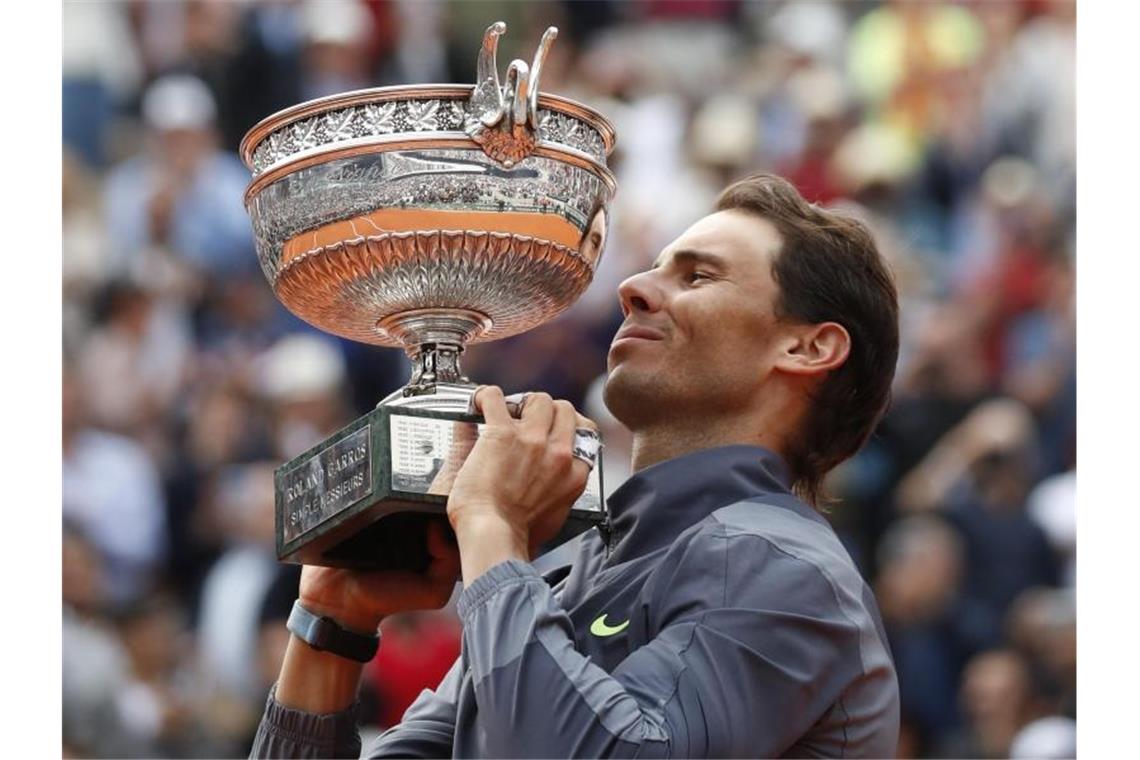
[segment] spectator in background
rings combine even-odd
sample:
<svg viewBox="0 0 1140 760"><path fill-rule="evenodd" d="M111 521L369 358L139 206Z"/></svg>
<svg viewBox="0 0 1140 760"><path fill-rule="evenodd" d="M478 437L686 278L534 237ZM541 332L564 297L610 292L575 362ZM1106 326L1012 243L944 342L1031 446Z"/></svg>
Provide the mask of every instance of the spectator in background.
<svg viewBox="0 0 1140 760"><path fill-rule="evenodd" d="M203 580L198 627L203 667L211 680L221 703L227 705L226 735L237 744L254 730L264 694L262 653L272 661L273 637L265 638L261 614L274 615L269 598L280 595L280 584L288 584L275 555L273 469L323 439L349 421L343 361L334 341L310 333L289 335L276 343L249 366L251 388L269 407L266 445L271 459L239 465L230 463L241 454L249 403L234 386L228 393L215 392L202 396L207 405L196 410L190 450L210 485L202 492L198 509L204 511L209 532L220 542L222 551ZM260 653L262 644L271 647L269 652Z"/></svg>
<svg viewBox="0 0 1140 760"><path fill-rule="evenodd" d="M925 516L906 518L894 524L880 542L876 590L898 674L903 711L904 736L912 743L911 751L921 753L942 743L960 724L955 698L961 671L971 654L978 650L987 619L962 593L962 580L966 570L963 542L954 530L941 519Z"/></svg>
<svg viewBox="0 0 1140 760"><path fill-rule="evenodd" d="M307 100L368 87L373 76L369 47L372 40L373 18L362 3L351 0L305 0L300 6L303 46L303 62L300 87L302 100Z"/></svg>
<svg viewBox="0 0 1140 760"><path fill-rule="evenodd" d="M284 460L291 459L323 440L349 421L349 400L346 386L344 361L336 342L312 332L286 336L273 345L258 361L258 391L271 406L269 415L274 455Z"/></svg>
<svg viewBox="0 0 1140 760"><path fill-rule="evenodd" d="M201 730L195 724L192 685L194 676L186 670L191 664L189 638L181 609L168 597L154 594L119 611L115 617L129 665L129 676L116 692L114 702L120 722L130 739L133 754L157 756L183 756L193 747L202 748Z"/></svg>
<svg viewBox="0 0 1140 760"><path fill-rule="evenodd" d="M983 86L987 129L993 131L1001 145L1030 161L1044 173L1041 188L1058 211L1068 215L1075 212L1076 76L1076 3L1066 0L1045 0L1037 5L1036 12L1028 12L1006 46L996 58L992 71Z"/></svg>
<svg viewBox="0 0 1140 760"><path fill-rule="evenodd" d="M233 155L219 150L215 126L216 108L214 97L199 79L186 75L166 75L149 86L142 99L142 111L146 129L143 152L110 170L104 187L107 228L113 242L114 265L118 271L132 272L150 256L169 255L185 259L202 272L219 278L256 269L251 227L241 199L250 174Z"/></svg>
<svg viewBox="0 0 1140 760"><path fill-rule="evenodd" d="M941 747L938 757L1009 758L1011 745L1020 730L1038 716L1039 707L1036 703L1030 671L1025 660L1017 653L1007 650L994 650L980 654L969 663L964 674L961 691L961 708L967 719L966 727Z"/></svg>
<svg viewBox="0 0 1140 760"><path fill-rule="evenodd" d="M73 522L65 521L63 527L62 566L62 731L64 748L79 756L112 756L125 754L132 749L115 706L115 698L126 682L128 670L127 655L115 629L106 621L107 605L105 577L99 551Z"/></svg>
<svg viewBox="0 0 1140 760"><path fill-rule="evenodd" d="M179 423L170 435L172 449L165 475L168 509L168 536L170 551L167 566L169 586L193 615L198 609L203 582L211 566L228 546L230 538L217 508L218 482L226 468L235 464L262 461L272 458L265 412L241 376L240 366L218 368L198 353L196 382L185 386L179 406Z"/></svg>
<svg viewBox="0 0 1140 760"><path fill-rule="evenodd" d="M300 101L300 41L297 5L293 2L245 3L190 0L183 4L181 52L169 70L190 72L209 86L218 106L217 124L222 144L227 151L236 152L245 133L261 119Z"/></svg>
<svg viewBox="0 0 1140 760"><path fill-rule="evenodd" d="M989 621L986 642L993 647L1001 643L1003 616L1018 594L1037 585L1054 586L1058 581L1058 565L1043 532L1026 514L1026 501L1032 477L1033 420L1022 405L1006 398L983 403L939 442L926 458L905 477L899 487L899 505L912 511L939 510L959 530L965 542L968 568L963 592L987 611Z"/></svg>
<svg viewBox="0 0 1140 760"><path fill-rule="evenodd" d="M944 2L917 3L895 0L880 5L861 16L851 29L848 46L848 68L855 86L862 96L886 121L902 130L910 140L919 140L938 115L935 105L945 81L977 61L984 51L985 40L983 27L977 17L970 9L956 3Z"/></svg>
<svg viewBox="0 0 1140 760"><path fill-rule="evenodd" d="M257 651L260 631L259 614L264 600L277 577L278 565L275 554L273 475L274 463L262 462L245 465L234 465L219 473L211 505L222 535L227 539L225 551L212 566L203 583L197 629L200 663L216 711L227 714L222 725L235 742L246 735L257 722L257 711L263 698Z"/></svg>
<svg viewBox="0 0 1140 760"><path fill-rule="evenodd" d="M1022 593L1013 604L1007 616L1007 634L1010 644L1028 660L1037 676L1041 699L1048 712L1070 718L1076 718L1076 689L1077 685L1076 648L1076 599L1072 589L1033 588Z"/></svg>
<svg viewBox="0 0 1140 760"><path fill-rule="evenodd" d="M861 563L868 575L874 575L874 551L885 530L900 516L899 482L980 402L992 394L981 349L978 325L963 304L953 301L926 306L909 300L908 318L901 319L900 329L905 337L891 406L868 445L839 472L831 482L846 502L844 509L835 511L834 519L844 522L854 533L854 554L870 561Z"/></svg>
<svg viewBox="0 0 1140 760"><path fill-rule="evenodd" d="M67 43L63 47L63 86L62 91L63 141L85 165L98 170L104 169L113 154L111 143L118 112L132 96L143 75L142 62L132 39L125 4L102 2L69 2L63 4L63 22L67 32Z"/></svg>
<svg viewBox="0 0 1140 760"><path fill-rule="evenodd" d="M847 90L840 74L830 67L817 65L800 69L790 77L787 83L788 94L796 111L804 116L806 122L803 126L804 143L793 161L783 168L782 173L805 193L805 198L817 203L830 204L844 195L831 160L850 126L848 113L850 108Z"/></svg>
<svg viewBox="0 0 1140 760"><path fill-rule="evenodd" d="M85 399L78 376L65 355L63 381L63 469L62 476L63 516L74 523L88 538L97 552L105 575L105 593L110 604L128 604L145 594L155 579L154 575L165 555L165 505L158 472L148 452L131 438L91 428Z"/></svg>
<svg viewBox="0 0 1140 760"><path fill-rule="evenodd" d="M147 435L160 419L161 412L172 404L182 384L190 349L190 333L175 305L163 300L156 300L150 291L128 280L110 282L100 293L96 325L84 344L78 360L78 370L91 422L106 429L135 435L144 440L162 437L160 430L153 436Z"/></svg>

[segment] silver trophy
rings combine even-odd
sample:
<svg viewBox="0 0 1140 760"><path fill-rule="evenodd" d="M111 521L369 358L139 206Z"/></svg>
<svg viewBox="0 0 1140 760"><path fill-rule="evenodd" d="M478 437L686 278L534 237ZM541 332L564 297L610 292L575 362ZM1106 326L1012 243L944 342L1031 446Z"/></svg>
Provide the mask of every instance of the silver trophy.
<svg viewBox="0 0 1140 760"><path fill-rule="evenodd" d="M463 375L458 361L466 345L515 335L544 323L568 308L590 283L604 245L609 204L617 185L605 162L615 143L613 126L597 112L575 101L538 91L542 65L558 30L547 28L532 64L512 60L501 85L496 60L497 42L507 27L500 21L487 29L477 60L477 84L387 87L351 92L299 104L261 121L242 139L241 156L254 175L245 195L261 266L278 299L293 313L322 330L363 343L404 348L414 365L410 382L333 436L279 468L276 473L277 554L284 561L368 569L426 567L423 533L429 520L445 519L447 491L483 423L469 405L476 385ZM583 529L605 518L600 468L594 466L585 492L572 508L566 533ZM580 429L575 442L575 456L595 462L600 443L596 435Z"/></svg>

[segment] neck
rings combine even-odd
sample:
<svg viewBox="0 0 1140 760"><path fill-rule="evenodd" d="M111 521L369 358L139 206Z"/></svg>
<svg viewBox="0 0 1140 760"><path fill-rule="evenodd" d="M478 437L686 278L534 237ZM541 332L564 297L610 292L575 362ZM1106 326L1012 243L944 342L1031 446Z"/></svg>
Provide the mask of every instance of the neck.
<svg viewBox="0 0 1140 760"><path fill-rule="evenodd" d="M705 449L737 444L762 446L783 456L782 436L776 435L772 429L745 422L731 421L716 423L706 419L699 422L671 420L652 426L640 428L633 433L632 456L632 471L638 472L654 464Z"/></svg>

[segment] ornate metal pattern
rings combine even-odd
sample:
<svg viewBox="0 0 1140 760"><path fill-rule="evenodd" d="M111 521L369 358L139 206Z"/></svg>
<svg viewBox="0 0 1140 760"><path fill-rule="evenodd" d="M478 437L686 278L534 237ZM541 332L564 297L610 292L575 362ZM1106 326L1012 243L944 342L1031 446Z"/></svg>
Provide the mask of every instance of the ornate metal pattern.
<svg viewBox="0 0 1140 760"><path fill-rule="evenodd" d="M275 286L278 297L302 318L320 328L349 339L379 345L401 345L375 326L387 316L423 308L426 303L440 309L464 309L487 315L492 323L487 331L471 339L472 343L497 339L523 332L547 321L572 304L591 280L591 266L571 248L526 236L500 232L435 230L385 233L322 247L290 261L281 271Z"/></svg>
<svg viewBox="0 0 1140 760"><path fill-rule="evenodd" d="M542 218L553 213L584 235L593 212L609 198L604 183L590 171L542 157L532 157L515 170L503 170L477 150L436 150L424 151L394 151L332 161L295 172L266 187L251 200L249 208L263 272L272 284L277 279L285 243L309 230L341 220L357 218L379 209L425 209L461 211L477 210L530 214Z"/></svg>
<svg viewBox="0 0 1140 760"><path fill-rule="evenodd" d="M251 167L255 176L305 151L344 144L348 141L387 135L428 136L424 133L453 132L463 134L466 115L463 100L430 99L426 100L394 100L338 109L294 122L270 133L254 150ZM585 121L551 110L539 110L537 142L577 149L604 164L606 158L604 142L600 133Z"/></svg>

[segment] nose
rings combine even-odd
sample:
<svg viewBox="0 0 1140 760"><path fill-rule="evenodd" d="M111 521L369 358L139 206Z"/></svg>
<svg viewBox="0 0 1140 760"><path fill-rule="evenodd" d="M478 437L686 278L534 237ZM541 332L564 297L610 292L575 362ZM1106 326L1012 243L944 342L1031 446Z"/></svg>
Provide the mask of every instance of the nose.
<svg viewBox="0 0 1140 760"><path fill-rule="evenodd" d="M663 294L655 279L653 269L633 275L622 282L619 286L618 291L621 308L624 317L628 317L633 311L654 312L662 308Z"/></svg>

